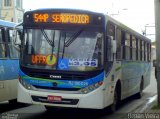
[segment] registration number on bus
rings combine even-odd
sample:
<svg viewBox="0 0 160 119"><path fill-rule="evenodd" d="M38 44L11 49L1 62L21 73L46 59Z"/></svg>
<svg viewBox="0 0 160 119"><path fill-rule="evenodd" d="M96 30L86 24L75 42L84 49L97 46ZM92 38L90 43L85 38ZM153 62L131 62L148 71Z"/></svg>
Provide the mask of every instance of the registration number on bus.
<svg viewBox="0 0 160 119"><path fill-rule="evenodd" d="M48 95L47 100L51 102L61 102L62 101L62 97L60 96L56 96Z"/></svg>

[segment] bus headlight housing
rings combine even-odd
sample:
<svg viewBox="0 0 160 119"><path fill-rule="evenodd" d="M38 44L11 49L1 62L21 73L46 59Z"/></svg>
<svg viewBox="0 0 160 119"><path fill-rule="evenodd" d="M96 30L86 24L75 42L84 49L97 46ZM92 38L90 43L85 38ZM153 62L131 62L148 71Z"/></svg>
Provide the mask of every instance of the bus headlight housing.
<svg viewBox="0 0 160 119"><path fill-rule="evenodd" d="M29 90L33 90L35 88L33 86L29 84L19 76L19 78L18 78L20 83L27 89Z"/></svg>
<svg viewBox="0 0 160 119"><path fill-rule="evenodd" d="M101 82L98 82L94 84L80 90L80 93L85 94L86 94L100 87L103 83L103 81L99 81Z"/></svg>

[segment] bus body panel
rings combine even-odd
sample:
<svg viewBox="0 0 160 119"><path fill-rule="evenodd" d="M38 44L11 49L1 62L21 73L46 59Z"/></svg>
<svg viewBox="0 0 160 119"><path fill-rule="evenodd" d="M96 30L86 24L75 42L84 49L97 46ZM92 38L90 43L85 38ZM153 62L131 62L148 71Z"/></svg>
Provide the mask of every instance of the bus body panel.
<svg viewBox="0 0 160 119"><path fill-rule="evenodd" d="M17 98L17 89L18 85L16 84L18 84L18 80L17 79L13 79L11 80L7 80L3 81L5 80L1 81L0 82L0 101L3 101L12 100Z"/></svg>
<svg viewBox="0 0 160 119"><path fill-rule="evenodd" d="M145 70L144 75L144 90L150 83L151 74L151 70L152 66L151 63L147 63L145 64L148 68Z"/></svg>
<svg viewBox="0 0 160 119"><path fill-rule="evenodd" d="M123 85L127 84L127 86L123 86L127 88L123 90L122 92L122 97L123 99L134 94L138 93L140 90L140 84L143 76L144 81L143 79L143 86L144 84L143 89L147 86L149 85L150 79L150 70L151 66L150 63L146 62L139 62L123 61L122 66L122 79L123 81L121 82L126 83ZM128 92L124 91L124 90L128 90Z"/></svg>
<svg viewBox="0 0 160 119"><path fill-rule="evenodd" d="M121 83L121 69L119 70L116 69L121 66L121 62L117 61L115 61L114 60L113 65L110 71L106 76L104 80L105 86L105 93L103 97L105 101L105 107L106 107L112 104L113 102L114 96L114 92L118 79ZM123 85L122 83L121 85Z"/></svg>
<svg viewBox="0 0 160 119"><path fill-rule="evenodd" d="M3 59L1 60L0 61L0 75L1 73L0 77L0 81L4 80L8 80L17 79L18 77L18 71L19 67L18 69L19 63L19 61L15 59L10 60L12 59Z"/></svg>
<svg viewBox="0 0 160 119"><path fill-rule="evenodd" d="M18 76L18 66L19 62L18 60L2 59L4 60L0 60L0 101L4 101L9 100L16 99L17 97Z"/></svg>

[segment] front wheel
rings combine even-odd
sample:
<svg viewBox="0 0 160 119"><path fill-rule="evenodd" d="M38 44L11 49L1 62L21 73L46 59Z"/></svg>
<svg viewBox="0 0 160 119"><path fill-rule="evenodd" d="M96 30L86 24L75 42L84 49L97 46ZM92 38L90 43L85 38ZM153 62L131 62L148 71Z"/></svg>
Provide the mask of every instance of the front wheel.
<svg viewBox="0 0 160 119"><path fill-rule="evenodd" d="M109 113L113 113L117 110L118 104L118 92L116 88L114 92L114 97L112 105L111 104L109 111L111 112Z"/></svg>
<svg viewBox="0 0 160 119"><path fill-rule="evenodd" d="M18 104L17 99L12 99L14 100L9 100L9 104L13 105L17 105Z"/></svg>

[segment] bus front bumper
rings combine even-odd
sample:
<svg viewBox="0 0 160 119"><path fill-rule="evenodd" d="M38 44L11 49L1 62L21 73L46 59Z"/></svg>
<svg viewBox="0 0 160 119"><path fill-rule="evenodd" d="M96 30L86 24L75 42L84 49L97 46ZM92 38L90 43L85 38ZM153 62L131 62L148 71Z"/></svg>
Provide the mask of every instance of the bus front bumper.
<svg viewBox="0 0 160 119"><path fill-rule="evenodd" d="M102 87L104 86L102 86L95 90L87 94L69 94L62 92L60 93L44 92L29 90L25 89L19 82L18 87L18 102L26 103L31 104L35 104L51 106L62 107L80 108L100 109L102 109L104 108L104 89ZM61 101L48 101L48 96L50 96L61 97Z"/></svg>

